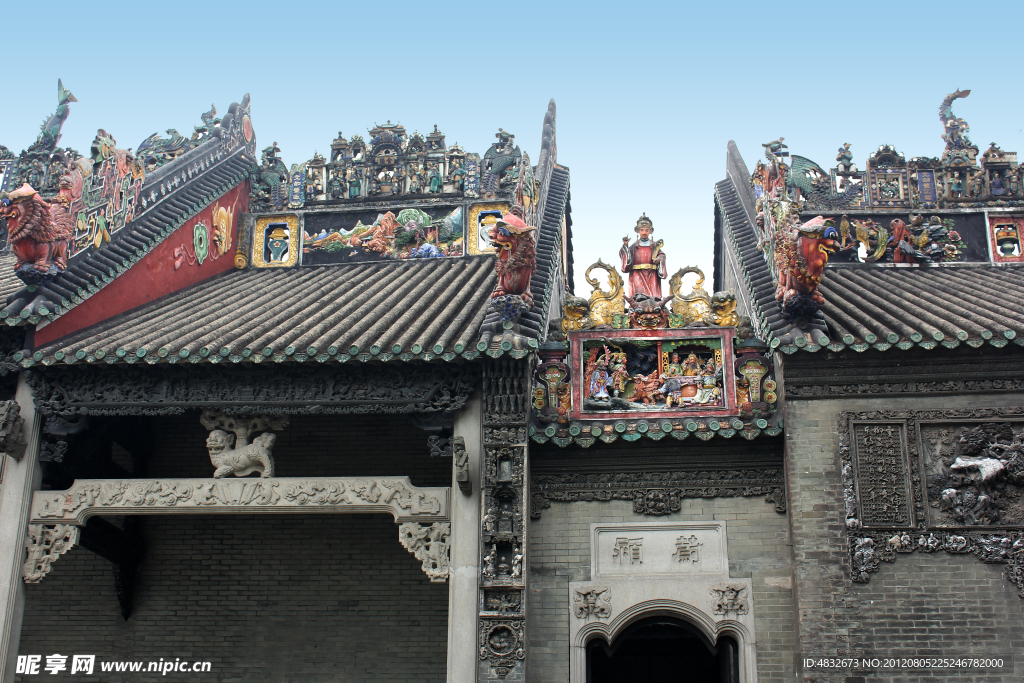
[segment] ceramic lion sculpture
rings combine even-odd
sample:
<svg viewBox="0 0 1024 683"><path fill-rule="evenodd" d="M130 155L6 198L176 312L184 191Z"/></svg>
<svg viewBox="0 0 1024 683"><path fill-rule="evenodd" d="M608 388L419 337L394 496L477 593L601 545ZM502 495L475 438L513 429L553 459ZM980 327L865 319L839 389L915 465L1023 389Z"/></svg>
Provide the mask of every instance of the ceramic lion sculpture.
<svg viewBox="0 0 1024 683"><path fill-rule="evenodd" d="M262 478L274 477L274 463L271 452L277 436L270 432L264 433L254 439L252 443L234 449L235 436L217 428L208 435L207 444L211 460L216 469L214 474L214 478L222 478L229 474L241 477L247 476L253 472L259 472Z"/></svg>

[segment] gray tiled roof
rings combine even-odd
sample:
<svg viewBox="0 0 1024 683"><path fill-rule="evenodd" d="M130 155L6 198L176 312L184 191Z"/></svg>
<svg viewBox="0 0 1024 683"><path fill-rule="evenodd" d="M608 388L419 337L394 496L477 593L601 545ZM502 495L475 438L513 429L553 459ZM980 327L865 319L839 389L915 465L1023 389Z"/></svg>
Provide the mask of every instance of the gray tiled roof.
<svg viewBox="0 0 1024 683"><path fill-rule="evenodd" d="M819 287L826 303L804 328L797 328L782 316L774 296L775 286L753 225L753 194L746 181L747 170L733 142L729 144L728 177L715 185L715 197L722 226L717 240L729 240L737 261L755 328L768 344L789 354L800 349L815 351L824 348L831 350L901 349L989 345L1001 347L1011 342L1024 346L1024 267L984 264L958 264L946 266L897 267L874 264L830 264Z"/></svg>
<svg viewBox="0 0 1024 683"><path fill-rule="evenodd" d="M35 350L31 357L17 358L24 365L87 362L252 362L351 361L473 358L479 355L480 330L496 280L493 255L473 257L377 262L350 265L233 271L159 300L117 318Z"/></svg>
<svg viewBox="0 0 1024 683"><path fill-rule="evenodd" d="M220 127L215 128L209 140L147 175L140 193L142 199L136 210L137 218L111 236L111 242L101 249L91 249L71 259L66 270L49 283L31 291L23 284L13 291L0 316L8 325L35 324L43 320L53 320L90 297L137 263L166 237L186 221L247 177L256 161L243 145L228 154L223 151L220 137L231 124L239 105L233 103Z"/></svg>
<svg viewBox="0 0 1024 683"><path fill-rule="evenodd" d="M14 271L14 265L16 261L14 254L8 251L0 254L0 299L5 299L9 296L20 290L24 287L24 283L17 276Z"/></svg>

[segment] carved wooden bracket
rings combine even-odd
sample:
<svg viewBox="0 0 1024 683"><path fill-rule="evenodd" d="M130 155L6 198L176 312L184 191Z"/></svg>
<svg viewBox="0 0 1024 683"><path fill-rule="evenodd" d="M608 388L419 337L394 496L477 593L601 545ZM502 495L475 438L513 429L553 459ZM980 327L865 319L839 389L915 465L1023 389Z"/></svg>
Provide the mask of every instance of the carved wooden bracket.
<svg viewBox="0 0 1024 683"><path fill-rule="evenodd" d="M424 521L429 523L449 520L450 489L446 487L421 488L413 486L408 477L346 477L342 478L315 478L169 479L79 480L67 491L35 491L32 502L30 524L51 524L59 523L82 526L89 517L98 514L131 515L184 514L317 514L385 512L392 514L396 522Z"/></svg>
<svg viewBox="0 0 1024 683"><path fill-rule="evenodd" d="M68 524L45 525L41 524L29 524L25 542L27 553L23 574L25 583L39 583L50 570L51 564L63 554L76 545L79 539L79 527Z"/></svg>

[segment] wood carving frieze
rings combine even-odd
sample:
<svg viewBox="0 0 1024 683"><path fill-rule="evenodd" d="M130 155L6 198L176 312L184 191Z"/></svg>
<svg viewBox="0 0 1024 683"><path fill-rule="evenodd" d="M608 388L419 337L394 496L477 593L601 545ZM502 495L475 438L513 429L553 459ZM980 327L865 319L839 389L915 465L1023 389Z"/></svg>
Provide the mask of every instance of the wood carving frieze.
<svg viewBox="0 0 1024 683"><path fill-rule="evenodd" d="M81 526L93 515L215 514L348 513L388 512L399 522L424 522L447 521L449 513L449 488L421 488L413 486L407 477L381 478L349 477L344 478L174 479L78 480L70 489L63 491L38 491L33 495L30 524L68 524Z"/></svg>
<svg viewBox="0 0 1024 683"><path fill-rule="evenodd" d="M82 367L51 368L30 373L29 378L37 408L44 415L71 416L79 414L108 415L172 415L196 408L216 408L229 415L260 413L292 414L447 413L458 410L464 405L475 385L479 371L471 365L402 364L336 368L312 367L222 369L207 367L102 368Z"/></svg>
<svg viewBox="0 0 1024 683"><path fill-rule="evenodd" d="M853 581L866 583L882 561L893 562L898 554L911 552L969 554L988 564L1008 564L1006 577L1024 592L1024 426L1024 407L966 410L904 411L881 411L839 414L838 433Z"/></svg>

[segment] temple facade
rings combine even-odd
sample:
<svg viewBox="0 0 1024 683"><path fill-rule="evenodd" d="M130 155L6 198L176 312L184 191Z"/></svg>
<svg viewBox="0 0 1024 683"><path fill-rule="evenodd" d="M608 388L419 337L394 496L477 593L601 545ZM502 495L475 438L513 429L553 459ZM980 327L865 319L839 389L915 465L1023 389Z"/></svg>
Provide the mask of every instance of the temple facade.
<svg viewBox="0 0 1024 683"><path fill-rule="evenodd" d="M711 280L673 255L673 224L641 214L630 236L583 272L591 292L575 293L569 168L558 160L555 103L547 105L535 162L503 128L482 154L451 145L437 125L425 135L390 121L330 142L330 154L288 165L278 143L257 143L249 98L202 114L191 135L151 136L130 151L101 129L86 154L57 144L76 97L58 82L58 106L32 146L17 155L0 146L0 208L6 242L0 252L0 397L3 470L0 494L0 585L6 596L0 654L4 681L95 680L569 682L694 680L715 681L1016 680L1024 586L1024 393L1022 244L1024 197L1015 153L974 147L949 95L939 111L946 147L940 157L910 159L885 144L858 171L848 144L831 170L789 152L782 138L768 143L753 170L729 142L725 179L715 184L715 270ZM978 663L949 665L924 660L955 655Z"/></svg>

